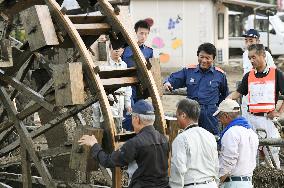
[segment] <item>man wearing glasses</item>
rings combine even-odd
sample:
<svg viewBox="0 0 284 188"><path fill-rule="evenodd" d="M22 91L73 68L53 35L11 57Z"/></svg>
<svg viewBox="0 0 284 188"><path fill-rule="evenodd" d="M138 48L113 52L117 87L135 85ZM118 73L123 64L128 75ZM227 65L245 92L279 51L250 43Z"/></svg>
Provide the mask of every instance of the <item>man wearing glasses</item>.
<svg viewBox="0 0 284 188"><path fill-rule="evenodd" d="M205 43L200 45L197 51L198 61L199 65L191 65L177 72L173 73L165 80L164 85L164 89L169 91L180 88L187 87L187 98L197 101L201 107L201 111L199 119L199 126L207 130L215 135L219 135L218 122L217 118L212 116L212 115L217 109L218 104L227 97L228 93L228 89L227 80L226 76L223 70L213 65L216 54L216 49L214 45L210 43Z"/></svg>

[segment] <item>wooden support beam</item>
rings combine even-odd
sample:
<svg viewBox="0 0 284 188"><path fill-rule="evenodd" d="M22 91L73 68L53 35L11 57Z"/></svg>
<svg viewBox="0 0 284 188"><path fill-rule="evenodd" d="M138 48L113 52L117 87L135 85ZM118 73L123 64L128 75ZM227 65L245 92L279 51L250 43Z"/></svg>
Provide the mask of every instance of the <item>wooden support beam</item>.
<svg viewBox="0 0 284 188"><path fill-rule="evenodd" d="M106 18L106 16L101 15L97 16L93 16L77 15L68 15L69 18L73 24L85 24L98 23L103 22Z"/></svg>
<svg viewBox="0 0 284 188"><path fill-rule="evenodd" d="M0 98L7 111L10 118L11 119L15 122L15 127L20 137L22 142L25 146L39 173L42 177L46 186L48 187L55 188L55 185L49 172L43 160L39 158L39 157L34 149L35 147L33 143L32 139L30 135L22 122L18 120L16 116L17 112L10 99L7 93L3 87L0 87Z"/></svg>
<svg viewBox="0 0 284 188"><path fill-rule="evenodd" d="M0 70L0 79L13 87L19 91L26 94L26 96L37 102L40 105L49 111L53 112L52 111L54 110L55 106L47 102L42 95L41 95L30 88L26 86L22 83L16 79L5 75L4 71Z"/></svg>
<svg viewBox="0 0 284 188"><path fill-rule="evenodd" d="M24 143L25 141L21 139L22 141L20 152L21 156L22 170L23 177L22 175L23 187L24 188L31 188L32 186L32 182L31 169L31 165L28 152L27 151Z"/></svg>
<svg viewBox="0 0 284 188"><path fill-rule="evenodd" d="M97 101L97 97L93 97L89 99L88 99L85 104L81 105L76 105L78 106L73 107L66 112L62 114L60 114L54 119L45 124L38 129L30 133L31 138L34 138L44 133L60 123L73 116L79 112L83 110L91 105ZM5 147L0 150L0 157L1 157L14 150L18 148L20 144L20 140L18 139L9 145Z"/></svg>
<svg viewBox="0 0 284 188"><path fill-rule="evenodd" d="M95 23L91 24L74 24L75 28L76 28L80 35L99 35L109 32L111 28L109 24L105 23Z"/></svg>
<svg viewBox="0 0 284 188"><path fill-rule="evenodd" d="M132 67L133 68L117 69L113 69L112 67L106 66L96 66L94 70L98 73L101 79L115 78L124 77L132 77L137 75L136 72L137 72L136 68Z"/></svg>
<svg viewBox="0 0 284 188"><path fill-rule="evenodd" d="M267 138L265 139L259 139L259 145L262 146L268 146L283 147L284 145L284 139L280 138Z"/></svg>
<svg viewBox="0 0 284 188"><path fill-rule="evenodd" d="M121 78L115 78L105 79L101 79L102 83L103 84L105 89L117 88L129 86L134 85L140 82L138 81L137 77L123 77Z"/></svg>

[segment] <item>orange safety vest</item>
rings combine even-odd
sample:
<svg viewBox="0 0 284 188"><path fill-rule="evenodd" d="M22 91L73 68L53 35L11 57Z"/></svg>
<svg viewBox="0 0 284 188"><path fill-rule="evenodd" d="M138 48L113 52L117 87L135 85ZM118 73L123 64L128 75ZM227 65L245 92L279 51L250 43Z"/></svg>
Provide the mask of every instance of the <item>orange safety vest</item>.
<svg viewBox="0 0 284 188"><path fill-rule="evenodd" d="M248 94L249 104L248 102L249 108L249 112L254 113L267 113L272 111L275 110L276 96L275 97L276 92L275 83L275 75L276 69L274 68L270 68L268 75L262 78L256 78L255 75L255 70L251 70L248 77Z"/></svg>

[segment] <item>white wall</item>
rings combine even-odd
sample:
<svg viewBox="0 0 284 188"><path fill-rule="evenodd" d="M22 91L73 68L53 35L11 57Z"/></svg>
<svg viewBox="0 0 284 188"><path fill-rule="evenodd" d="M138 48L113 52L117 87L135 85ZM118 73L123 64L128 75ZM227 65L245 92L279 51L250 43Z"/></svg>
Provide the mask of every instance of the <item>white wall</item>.
<svg viewBox="0 0 284 188"><path fill-rule="evenodd" d="M134 23L140 19L151 18L154 20L154 25L152 26L150 35L148 39L148 45L154 48L156 55L163 54L168 54L170 60L160 63L163 68L183 67L189 64L197 64L197 56L196 52L198 47L201 43L208 42L215 43L216 39L215 28L218 26L215 25L216 14L213 2L210 0L137 0L131 0L130 11L131 16ZM172 27L169 28L169 23L172 23Z"/></svg>

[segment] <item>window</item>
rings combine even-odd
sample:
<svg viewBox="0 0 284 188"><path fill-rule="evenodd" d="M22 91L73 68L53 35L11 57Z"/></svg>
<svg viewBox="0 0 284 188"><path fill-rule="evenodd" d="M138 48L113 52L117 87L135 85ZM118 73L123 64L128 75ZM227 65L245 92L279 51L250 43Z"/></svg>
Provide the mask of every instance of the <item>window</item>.
<svg viewBox="0 0 284 188"><path fill-rule="evenodd" d="M219 13L218 16L218 39L224 39L224 14L223 13Z"/></svg>

